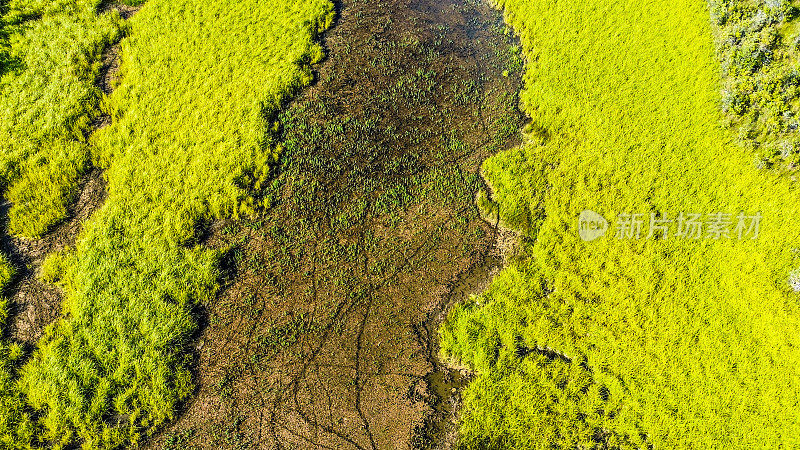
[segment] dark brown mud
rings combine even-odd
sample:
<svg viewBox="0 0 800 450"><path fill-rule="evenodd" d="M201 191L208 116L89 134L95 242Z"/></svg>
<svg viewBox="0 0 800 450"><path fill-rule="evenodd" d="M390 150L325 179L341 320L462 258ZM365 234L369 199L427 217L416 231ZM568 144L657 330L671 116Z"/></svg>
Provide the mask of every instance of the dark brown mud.
<svg viewBox="0 0 800 450"><path fill-rule="evenodd" d="M482 289L498 264L496 227L482 220L475 203L476 191L485 187L478 171L485 158L516 143L524 117L517 109L522 63L516 42L507 34L500 14L480 0L350 0L339 3L337 24L323 36L328 58L316 68L318 82L301 93L280 117L280 144L284 150L273 179L258 197L270 206L257 221L219 221L207 229L207 245L225 250L226 286L215 300L201 306L208 319L198 340L195 371L198 390L176 421L148 444L150 448L377 449L448 448L454 436L460 388L469 378L439 364L437 329L450 304Z"/></svg>
<svg viewBox="0 0 800 450"><path fill-rule="evenodd" d="M419 441L428 443L432 447L447 449L452 448L457 441L458 414L461 406L461 391L471 380L471 373L465 369L449 367L446 362L439 360L439 349L438 329L446 317L449 307L455 304L466 301L473 295L477 295L485 290L493 278L503 265L503 260L498 248L493 248L482 263L473 267L456 281L449 290L449 294L441 298L440 302L417 331L420 340L428 350L429 360L434 369L424 377L433 396L431 404L433 409L425 419L424 423L415 430Z"/></svg>
<svg viewBox="0 0 800 450"><path fill-rule="evenodd" d="M110 95L113 91L119 78L120 46L119 40L104 50L101 59L101 71L96 83L105 95ZM100 5L100 12L105 13L115 11L119 14L122 19L129 20L142 6L131 6L111 1L106 1Z"/></svg>

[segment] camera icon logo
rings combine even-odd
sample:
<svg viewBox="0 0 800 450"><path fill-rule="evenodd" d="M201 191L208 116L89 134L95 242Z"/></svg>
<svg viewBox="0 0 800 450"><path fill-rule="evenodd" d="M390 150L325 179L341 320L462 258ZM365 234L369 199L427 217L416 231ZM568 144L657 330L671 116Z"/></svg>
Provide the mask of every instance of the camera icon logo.
<svg viewBox="0 0 800 450"><path fill-rule="evenodd" d="M603 236L606 232L609 225L607 220L599 214L590 210L585 210L580 213L578 220L578 225L579 235L583 241L591 241Z"/></svg>

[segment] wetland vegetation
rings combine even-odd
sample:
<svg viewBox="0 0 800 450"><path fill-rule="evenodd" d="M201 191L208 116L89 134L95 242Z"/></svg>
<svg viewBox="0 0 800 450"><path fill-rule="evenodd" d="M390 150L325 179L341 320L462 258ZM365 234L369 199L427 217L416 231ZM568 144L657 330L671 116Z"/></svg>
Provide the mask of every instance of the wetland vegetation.
<svg viewBox="0 0 800 450"><path fill-rule="evenodd" d="M508 22L520 36L527 63L522 102L531 119L523 145L489 158L483 168L493 192L483 209L499 214L501 223L520 232L523 251L496 277L486 293L456 307L441 330L443 354L476 370L478 375L465 391L460 434L464 448L778 448L798 446L797 404L798 297L788 281L798 264L797 180L789 170L769 170L765 164L753 164L755 153L737 138L736 126L757 127L759 136L780 140L785 130L768 126L774 103L750 102L747 110L727 111L720 92L773 71L764 61L751 67L748 74L737 68L750 43L737 50L713 42L722 31L717 2L710 22L707 4L691 1L644 5L639 2L562 2L501 1ZM682 239L673 223L670 239L617 239L619 220L627 213L668 214L674 222L682 210L711 217L717 212L759 212L765 218L758 239L712 239L704 227L702 239ZM586 208L617 220L604 238L587 243L578 236L578 216ZM743 2L724 2L731 26L748 18ZM757 83L747 95L760 96L765 85ZM725 120L725 112L743 115L741 122Z"/></svg>
<svg viewBox="0 0 800 450"><path fill-rule="evenodd" d="M0 216L0 448L352 448L356 449L711 448L789 448L800 446L798 316L800 259L798 186L798 3L786 0L681 0L674 2L514 0L295 0L226 2L219 0L0 0ZM593 210L610 221L606 235L588 242L577 233L583 210ZM695 240L671 227L687 223L683 213L699 213L706 226ZM756 236L736 239L736 216L763 219ZM641 213L642 237L621 225ZM644 236L660 216L662 239Z"/></svg>

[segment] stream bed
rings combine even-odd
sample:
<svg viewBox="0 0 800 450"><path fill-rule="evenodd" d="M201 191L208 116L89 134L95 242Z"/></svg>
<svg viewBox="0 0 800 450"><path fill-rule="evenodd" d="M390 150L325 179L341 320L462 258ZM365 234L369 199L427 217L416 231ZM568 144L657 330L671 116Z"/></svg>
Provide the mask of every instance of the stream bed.
<svg viewBox="0 0 800 450"><path fill-rule="evenodd" d="M450 448L455 439L460 390L470 377L442 365L438 358L437 330L450 305L484 289L500 261L496 255L497 228L481 219L474 197L485 185L478 171L486 158L518 143L525 118L517 106L523 66L518 44L503 24L502 15L481 0L348 0L337 4L337 21L322 37L327 58L315 67L315 83L301 92L279 117L281 145L284 149L272 182L259 195L271 208L256 221L219 221L209 228L207 245L231 249L225 263L230 277L219 297L203 307L209 317L198 339L195 369L199 388L176 422L152 441L153 449L174 442L206 448L340 448L345 449Z"/></svg>

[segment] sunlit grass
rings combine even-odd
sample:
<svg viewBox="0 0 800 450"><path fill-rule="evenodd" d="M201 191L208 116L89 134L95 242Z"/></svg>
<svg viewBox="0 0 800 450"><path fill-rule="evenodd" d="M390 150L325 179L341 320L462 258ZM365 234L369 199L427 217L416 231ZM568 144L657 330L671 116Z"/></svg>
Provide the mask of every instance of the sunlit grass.
<svg viewBox="0 0 800 450"><path fill-rule="evenodd" d="M268 177L271 163L277 159L274 119L283 102L312 79L308 64L322 57L322 51L312 40L332 22L333 6L327 0L232 3L152 0L130 22L129 37L122 41L122 82L107 101L102 101L114 122L86 142L102 96L94 85L100 52L121 32L117 13L97 15L99 1L40 2L15 9L22 2L11 2L5 23L13 23L9 58L4 59L3 109L0 111L3 183L13 204L9 221L12 233L35 237L63 218L78 180L91 162L105 169L108 182L108 200L86 225L74 252L48 258L40 277L48 281L58 281L65 293L64 316L49 328L22 372L20 384L28 402L40 412L44 434L37 437L57 448L77 444L87 448L109 448L140 441L174 416L177 406L193 389L186 349L197 325L191 309L197 301L213 295L217 287L217 254L197 244L197 231L205 221L222 216L249 216L260 208L260 201L250 195ZM19 70L5 64L19 62Z"/></svg>
<svg viewBox="0 0 800 450"><path fill-rule="evenodd" d="M800 208L794 179L755 169L751 151L739 148L721 124L719 69L715 57L708 12L703 1L657 2L578 2L505 0L507 20L520 35L528 62L523 106L534 120L526 144L487 160L483 169L493 188L502 221L531 237L524 245L525 256L512 262L474 303L457 306L440 332L445 355L475 368L479 375L467 390L461 428L464 448L588 448L603 442L630 448L651 443L657 448L775 448L800 446L800 421L794 413L800 393L798 297L789 287L789 275L799 264ZM764 218L759 239L616 240L613 228L604 238L584 243L577 233L578 214L586 208L601 213L613 223L616 214L664 212L674 217L680 212L761 212ZM559 351L565 358L555 357L545 349Z"/></svg>
<svg viewBox="0 0 800 450"><path fill-rule="evenodd" d="M88 168L90 152L86 140L92 122L98 115L102 93L94 84L99 72L101 51L121 34L121 19L116 12L97 14L100 0L75 0L56 2L12 0L0 12L0 48L5 47L5 56L0 55L0 186L13 205L9 214L9 232L28 237L37 237L64 218L80 177Z"/></svg>

